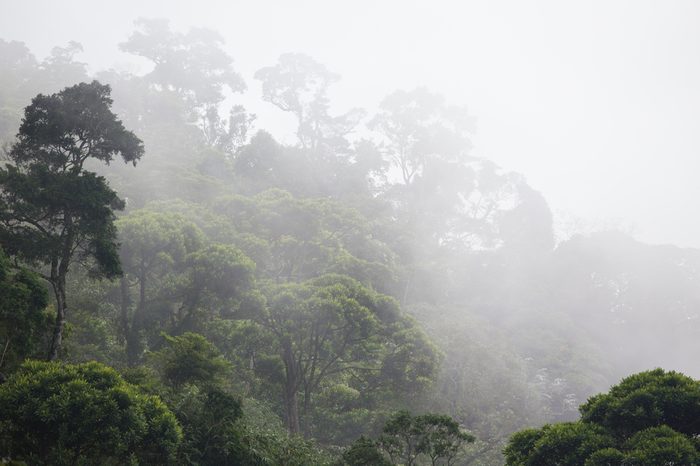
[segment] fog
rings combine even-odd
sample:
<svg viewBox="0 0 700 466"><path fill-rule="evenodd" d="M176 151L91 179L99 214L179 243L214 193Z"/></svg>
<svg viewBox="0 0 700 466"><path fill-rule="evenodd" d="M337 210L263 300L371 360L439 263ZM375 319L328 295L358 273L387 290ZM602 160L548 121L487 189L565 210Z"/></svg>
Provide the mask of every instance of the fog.
<svg viewBox="0 0 700 466"><path fill-rule="evenodd" d="M692 388L700 417L700 341L700 165L700 3L692 1L538 2L504 1L201 1L0 1L0 414L16 375L32 372L32 359L47 359L78 374L87 361L135 394L159 396L171 419L159 454L137 445L112 451L80 445L68 454L63 440L24 452L6 430L19 420L0 418L0 457L47 465L69 454L76 464L268 464L410 464L411 451L401 459L392 429L453 428L454 456L430 457L425 435L415 464L508 465L565 463L517 460L503 451L516 431L562 422L573 429L588 429L587 406L626 376L656 368L687 374L640 374ZM606 424L604 448L632 458L633 443ZM698 439L680 423L681 442ZM352 462L356 449L375 459ZM18 436L40 435L17 426Z"/></svg>
<svg viewBox="0 0 700 466"><path fill-rule="evenodd" d="M423 85L446 96L451 103L467 105L479 124L474 140L475 152L526 176L530 184L543 193L554 211L560 236L567 237L574 231L615 227L631 232L642 241L700 247L700 221L694 214L700 204L700 185L696 181L700 144L700 32L697 27L700 5L694 1L494 2L409 1L357 2L298 1L212 2L152 1L144 2L37 1L5 2L0 17L0 37L24 41L38 57L46 56L52 47L76 40L85 48L77 58L88 63L91 71L112 68L145 71L146 65L116 48L132 30L137 17L169 17L174 28L183 31L192 26L211 28L226 38L226 48L250 86L241 103L258 115L258 126L272 131L284 141L293 141L293 122L259 99L259 84L251 79L253 73L285 52L305 52L343 77L330 93L333 106L343 110L356 105L370 110L390 91Z"/></svg>

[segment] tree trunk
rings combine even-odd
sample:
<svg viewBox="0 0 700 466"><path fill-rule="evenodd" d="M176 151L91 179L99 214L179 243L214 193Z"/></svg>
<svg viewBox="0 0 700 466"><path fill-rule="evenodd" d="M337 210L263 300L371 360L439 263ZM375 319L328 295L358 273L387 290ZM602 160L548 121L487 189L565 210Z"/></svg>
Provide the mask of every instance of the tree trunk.
<svg viewBox="0 0 700 466"><path fill-rule="evenodd" d="M63 329L66 321L67 308L66 295L66 281L69 265L72 255L74 244L73 220L69 213L64 213L64 219L66 236L63 240L61 255L53 259L51 265L51 270L50 281L54 290L57 305L56 310L56 320L48 355L48 360L52 361L57 359L61 350Z"/></svg>
<svg viewBox="0 0 700 466"><path fill-rule="evenodd" d="M129 334L130 330L128 313L130 304L129 288L127 279L125 275L123 275L120 280L120 308L121 314L120 318L121 332L119 336L119 344L126 344L128 347Z"/></svg>
<svg viewBox="0 0 700 466"><path fill-rule="evenodd" d="M131 328L128 334L127 343L127 363L131 368L139 364L143 350L141 339L141 330L144 324L144 316L146 304L146 269L142 263L139 274L139 301L134 312L132 320Z"/></svg>
<svg viewBox="0 0 700 466"><path fill-rule="evenodd" d="M300 434L300 424L299 420L297 396L296 390L286 387L285 392L286 415L287 429L290 434Z"/></svg>
<svg viewBox="0 0 700 466"><path fill-rule="evenodd" d="M52 361L57 359L62 345L62 334L66 318L66 313L67 309L65 289L65 275L59 275L52 283L56 301L56 318L48 355L48 360Z"/></svg>
<svg viewBox="0 0 700 466"><path fill-rule="evenodd" d="M310 387L304 386L303 391L303 400L301 417L304 421L302 423L300 419L300 424L303 424L303 435L308 438L311 436L311 431L309 423L308 417L311 401L311 392Z"/></svg>
<svg viewBox="0 0 700 466"><path fill-rule="evenodd" d="M300 426L298 408L297 389L298 385L297 372L292 350L290 342L285 342L282 356L286 370L285 393L286 419L287 429L290 434L300 434Z"/></svg>

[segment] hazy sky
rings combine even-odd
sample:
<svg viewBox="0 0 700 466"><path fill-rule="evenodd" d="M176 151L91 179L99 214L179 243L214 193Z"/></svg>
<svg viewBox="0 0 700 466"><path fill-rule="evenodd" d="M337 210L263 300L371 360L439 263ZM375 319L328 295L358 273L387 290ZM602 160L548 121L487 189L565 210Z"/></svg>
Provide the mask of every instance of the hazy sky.
<svg viewBox="0 0 700 466"><path fill-rule="evenodd" d="M134 59L118 51L117 44L127 38L137 17L167 17L177 30L199 25L217 30L226 38L228 49L249 86L249 93L241 101L259 116L259 127L271 129L283 139L291 140L290 121L259 99L260 86L251 76L260 67L273 64L282 52L305 52L344 77L331 94L339 111L354 106L373 107L387 94L398 88L410 89L422 84L445 95L451 103L466 104L477 119L476 154L491 158L505 168L521 172L545 196L555 212L564 212L595 223L617 223L632 228L636 237L646 241L700 247L700 183L696 182L700 151L700 1L464 1L321 1L114 1L0 0L0 38L24 41L41 58L53 47L76 39L86 50L79 58L89 63L92 70L130 66Z"/></svg>

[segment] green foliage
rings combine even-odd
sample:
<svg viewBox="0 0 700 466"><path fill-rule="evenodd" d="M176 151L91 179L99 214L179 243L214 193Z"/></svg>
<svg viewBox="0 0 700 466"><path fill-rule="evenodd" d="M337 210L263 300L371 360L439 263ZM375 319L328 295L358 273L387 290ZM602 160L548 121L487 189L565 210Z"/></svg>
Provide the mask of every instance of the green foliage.
<svg viewBox="0 0 700 466"><path fill-rule="evenodd" d="M37 163L24 168L8 165L0 171L0 185L3 189L0 199L0 221L2 225L0 239L8 254L34 265L60 263L62 259L69 263L73 255L66 252L80 246L80 255L94 259L96 264L95 274L111 278L121 274L116 246L116 230L113 224L114 217L113 210L122 208L123 204L108 186L105 179L89 172L51 172L48 166ZM72 236L64 238L63 234L64 228L71 230Z"/></svg>
<svg viewBox="0 0 700 466"><path fill-rule="evenodd" d="M182 426L184 437L180 452L180 459L184 464L207 465L230 465L245 464L251 455L242 443L240 429L237 422L242 414L240 399L220 387L210 385L204 386L190 385L181 389L173 403L175 412Z"/></svg>
<svg viewBox="0 0 700 466"><path fill-rule="evenodd" d="M696 439L698 434L697 413L700 406L698 395L700 383L679 373L656 369L630 376L624 379L607 393L594 396L581 406L582 419L578 422L547 425L540 429L528 429L514 434L505 450L506 464L513 466L549 464L598 466L607 465L645 465L674 464L693 465L700 464L700 453Z"/></svg>
<svg viewBox="0 0 700 466"><path fill-rule="evenodd" d="M152 358L163 377L167 382L177 387L187 384L215 384L221 381L230 370L230 364L224 359L216 348L203 336L198 334L188 332L180 336L174 336L163 335L167 346L153 354Z"/></svg>
<svg viewBox="0 0 700 466"><path fill-rule="evenodd" d="M530 464L530 455L535 449L539 440L543 437L544 433L543 429L537 429L531 428L519 431L513 434L510 438L508 445L504 450L504 456L508 465L513 465L524 466Z"/></svg>
<svg viewBox="0 0 700 466"><path fill-rule="evenodd" d="M388 414L402 408L448 413L477 436L451 464L493 465L501 463L500 451L509 434L522 427L575 419L578 402L610 385L613 376L642 361L694 364L699 342L686 314L700 298L697 276L700 255L692 250L641 245L621 235L601 234L567 240L553 251L552 215L543 197L520 176L470 155L472 118L427 89L391 93L370 122L372 142L351 134L363 113L356 110L332 116L328 90L340 78L309 57L290 53L257 73L264 99L297 119L298 144L283 144L262 129L248 142L254 117L238 104L225 113L222 97L245 89L218 34L205 30L173 31L165 20L141 20L121 49L154 63L146 76L110 71L98 75L111 85L115 112L145 140L150 154L135 171L122 164L102 166L118 156L133 163L143 154L140 142L111 114L109 89L96 83L78 85L54 95L42 95L30 106L9 166L0 172L0 242L14 262L0 278L0 351L10 342L0 364L7 373L36 352L46 337L42 320L51 314L35 276L14 266L29 264L57 290L57 314L70 308L62 357L68 361L101 360L125 369L125 378L168 401L185 431L176 462L194 464L324 464L330 460L313 442L335 452L364 434L345 459L362 465L389 461L374 440ZM591 399L582 410L586 422L538 429L513 436L508 450L514 464L554 461L585 463L571 456L610 443L587 456L585 464L694 463L689 444L698 416L693 385L669 377ZM87 79L87 67L75 60L80 44L56 47L44 61L37 60L22 43L0 41L0 140L12 135L31 96ZM450 453L452 423L417 425L412 415L413 440L438 436L421 447L438 455ZM75 256L63 256L70 231L77 234ZM296 414L304 438L284 431ZM93 275L115 277L124 272L118 284L89 281ZM129 210L115 222L113 212L125 204ZM265 408L241 415L246 404ZM158 367L160 378L149 372L148 362ZM430 462L428 454L419 453L417 463Z"/></svg>
<svg viewBox="0 0 700 466"><path fill-rule="evenodd" d="M24 269L13 271L6 256L0 248L0 372L12 371L23 359L36 355L41 345L45 342L50 326L50 315L46 310L48 299L47 291L37 275Z"/></svg>
<svg viewBox="0 0 700 466"><path fill-rule="evenodd" d="M211 207L226 217L233 228L240 232L238 238L244 235L262 240L266 251L250 256L256 258L258 272L273 280L300 281L328 273L340 273L348 275L382 292L389 292L395 283L395 256L387 244L376 238L373 233L373 223L358 210L337 201L326 199L305 199L292 196L289 192L274 189L262 192L252 197L232 196L219 199Z"/></svg>
<svg viewBox="0 0 700 466"><path fill-rule="evenodd" d="M605 448L595 452L586 459L584 466L621 466L625 465L625 454L614 448ZM516 465L521 463L512 463Z"/></svg>
<svg viewBox="0 0 700 466"><path fill-rule="evenodd" d="M637 433L627 441L626 447L629 452L628 457L628 462L636 465L645 466L664 464L672 464L695 465L700 464L700 452L696 441L666 426L661 426L643 430Z"/></svg>
<svg viewBox="0 0 700 466"><path fill-rule="evenodd" d="M454 460L466 443L473 442L475 438L460 428L458 423L449 416L430 413L414 416L407 411L399 411L387 421L378 440L378 445L386 452L393 462L409 465L417 464L421 455L428 457L432 465L436 465L439 460L444 460L449 464Z"/></svg>
<svg viewBox="0 0 700 466"><path fill-rule="evenodd" d="M422 453L430 458L432 464L436 464L439 459L445 460L449 464L459 454L466 443L475 442L475 437L461 429L459 425L454 419L447 415L441 414L428 413L417 417L417 425L422 432L422 438L418 444L418 448Z"/></svg>
<svg viewBox="0 0 700 466"><path fill-rule="evenodd" d="M225 245L212 245L202 250L194 252L188 256L187 261L190 271L191 287L196 291L206 289L221 299L226 300L240 295L251 286L255 265L243 252L233 246Z"/></svg>
<svg viewBox="0 0 700 466"><path fill-rule="evenodd" d="M82 83L65 89L58 93L47 96L40 94L32 100L32 104L25 109L25 114L17 136L17 141L13 146L10 153L12 160L20 166L43 165L52 173L69 171L80 172L87 158L93 158L107 164L119 154L125 162L135 164L143 154L144 150L142 143L132 132L126 130L123 125L111 111L110 87L95 81L91 83Z"/></svg>
<svg viewBox="0 0 700 466"><path fill-rule="evenodd" d="M326 275L302 284L290 284L269 287L267 309L257 322L275 338L275 349L284 366L284 396L288 426L291 433L298 432L300 420L306 430L310 427L310 401L332 382L345 379L352 380L356 389L367 392L373 390L379 393L384 389L403 388L410 392L427 388L427 382L434 377L439 358L438 353L411 320L399 312L395 302L366 288L352 278L336 275ZM301 419L297 411L297 393L303 400Z"/></svg>
<svg viewBox="0 0 700 466"><path fill-rule="evenodd" d="M151 360L154 364L164 384L163 392L182 427L184 438L178 453L179 464L206 465L222 465L257 464L251 459L255 456L244 444L242 438L242 429L238 422L242 415L241 402L227 387L227 377L230 373L230 365L207 339L201 335L190 333L175 337L164 335L166 342L165 347L152 355ZM157 387L147 374L134 373L132 369L131 374L147 386Z"/></svg>
<svg viewBox="0 0 700 466"><path fill-rule="evenodd" d="M128 361L132 366L139 361L144 349L158 347L160 330L176 334L186 331L202 331L212 319L237 317L240 312L252 313L260 304L258 295L253 288L255 265L241 250L229 244L209 243L204 232L194 223L178 213L141 208L117 221L122 242L122 260L126 273L121 282L118 303L120 311L120 332L125 340Z"/></svg>
<svg viewBox="0 0 700 466"><path fill-rule="evenodd" d="M578 465L596 451L614 446L614 441L606 431L599 426L582 423L562 423L553 425L546 425L537 432L528 431L509 444L505 451L507 464L520 465L560 464L564 466L574 466Z"/></svg>
<svg viewBox="0 0 700 466"><path fill-rule="evenodd" d="M630 376L624 379L607 393L594 396L581 406L582 420L604 426L619 438L625 439L645 429L665 425L683 434L692 436L700 434L700 382L673 371L666 372L660 368Z"/></svg>
<svg viewBox="0 0 700 466"><path fill-rule="evenodd" d="M76 365L68 365L52 362L28 361L0 387L0 433L2 456L25 461L30 464L62 465L79 464L169 464L173 461L182 436L180 428L174 416L158 397L143 394L135 387L127 383L112 369L95 362Z"/></svg>
<svg viewBox="0 0 700 466"><path fill-rule="evenodd" d="M143 345L144 333L159 319L149 312L158 296L158 291L168 286L176 275L175 270L182 270L186 255L202 248L203 234L196 226L179 215L143 210L139 210L119 219L116 223L121 244L120 256L125 275L121 278L119 303L120 311L120 337L126 344L127 361L132 365L138 361L144 349ZM130 290L137 286L136 297Z"/></svg>
<svg viewBox="0 0 700 466"><path fill-rule="evenodd" d="M135 164L144 153L143 144L134 134L127 130L111 111L110 87L94 81L73 86L49 96L38 95L27 108L15 142L9 153L13 165L7 164L0 172L0 244L9 255L35 266L48 266L51 270L43 276L53 285L57 303L56 323L49 353L50 358L56 358L60 349L66 309L66 276L75 257L94 260L94 275L111 278L121 274L114 222L114 210L123 208L124 204L104 178L84 169L84 163L95 160L108 164L118 155L126 162Z"/></svg>
<svg viewBox="0 0 700 466"><path fill-rule="evenodd" d="M474 442L475 438L461 428L457 422L448 415L431 413L415 416L407 411L398 411L387 420L378 439L373 441L362 436L355 441L343 454L343 462L349 466L375 464L379 465L400 464L409 466L429 463L434 466L440 464L452 464L463 451L467 443Z"/></svg>
<svg viewBox="0 0 700 466"><path fill-rule="evenodd" d="M350 466L391 466L392 463L386 458L377 445L376 441L360 436L349 448L345 450L342 456L343 464Z"/></svg>
<svg viewBox="0 0 700 466"><path fill-rule="evenodd" d="M155 269L165 269L183 261L185 254L200 248L203 240L201 231L192 223L179 215L146 210L137 210L119 219L116 223L119 232L121 261L125 270L134 273L141 268L150 273Z"/></svg>
<svg viewBox="0 0 700 466"><path fill-rule="evenodd" d="M250 399L246 399L243 404L244 417L239 420L238 429L241 442L247 452L247 459L242 459L240 464L267 466L287 465L294 466L314 465L327 466L333 465L331 456L316 446L314 442L295 435L289 435L278 417L263 403Z"/></svg>
<svg viewBox="0 0 700 466"><path fill-rule="evenodd" d="M113 303L105 299L105 295L113 289L114 284L108 281L97 281L91 280L87 271L79 266L70 273L66 287L68 293L71 297L71 321L66 324L65 338L61 353L62 359L66 362L78 363L95 360L115 366L122 366L123 360L119 338L119 334L115 332L114 317L117 313Z"/></svg>

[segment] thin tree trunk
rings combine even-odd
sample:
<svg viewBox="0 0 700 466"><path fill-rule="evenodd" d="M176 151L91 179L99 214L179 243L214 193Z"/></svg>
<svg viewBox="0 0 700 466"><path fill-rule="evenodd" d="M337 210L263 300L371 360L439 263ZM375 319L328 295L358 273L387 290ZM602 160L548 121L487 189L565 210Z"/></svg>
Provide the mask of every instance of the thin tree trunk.
<svg viewBox="0 0 700 466"><path fill-rule="evenodd" d="M285 395L286 417L287 430L291 434L300 434L300 426L298 409L297 388L298 383L296 367L290 342L284 343L283 358L286 371Z"/></svg>
<svg viewBox="0 0 700 466"><path fill-rule="evenodd" d="M146 304L146 272L143 263L140 268L139 279L139 301L134 312L130 332L128 333L127 346L127 362L130 367L136 366L140 362L142 351L143 351L140 333L144 323L144 316Z"/></svg>
<svg viewBox="0 0 700 466"><path fill-rule="evenodd" d="M65 290L65 276L60 276L60 274L52 284L53 286L56 302L56 318L48 355L48 360L52 361L57 359L62 345L62 334L66 319L66 314L67 308Z"/></svg>
<svg viewBox="0 0 700 466"><path fill-rule="evenodd" d="M63 240L61 255L53 260L51 266L51 282L56 299L56 319L53 333L48 355L48 360L53 361L58 358L62 344L62 335L66 320L67 309L66 292L66 281L69 265L71 259L75 236L74 237L72 216L68 213L65 213L64 218L66 236Z"/></svg>
<svg viewBox="0 0 700 466"><path fill-rule="evenodd" d="M129 335L130 330L128 312L130 304L129 287L126 275L123 275L120 280L120 308L121 314L120 318L121 322L121 333L119 343L128 345Z"/></svg>

